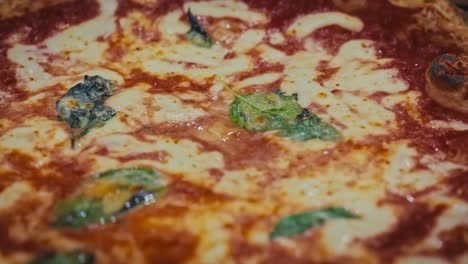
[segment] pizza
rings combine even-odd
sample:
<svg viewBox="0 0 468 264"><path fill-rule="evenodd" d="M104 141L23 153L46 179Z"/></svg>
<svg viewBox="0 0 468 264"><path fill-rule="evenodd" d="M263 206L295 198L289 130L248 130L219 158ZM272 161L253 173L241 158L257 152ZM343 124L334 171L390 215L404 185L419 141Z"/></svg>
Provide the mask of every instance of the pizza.
<svg viewBox="0 0 468 264"><path fill-rule="evenodd" d="M0 263L65 264L114 263L400 263L468 263L468 21L465 13L448 0L261 0L203 1L162 0L4 0L0 5Z"/></svg>

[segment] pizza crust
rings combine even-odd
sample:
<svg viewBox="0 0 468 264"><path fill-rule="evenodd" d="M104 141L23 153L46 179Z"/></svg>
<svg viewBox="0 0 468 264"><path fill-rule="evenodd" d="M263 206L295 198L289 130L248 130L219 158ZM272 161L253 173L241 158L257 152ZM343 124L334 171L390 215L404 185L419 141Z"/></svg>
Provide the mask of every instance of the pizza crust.
<svg viewBox="0 0 468 264"><path fill-rule="evenodd" d="M456 7L453 3L448 0L433 1L423 0L391 0L392 3L401 6L413 8L421 8L423 9L416 14L416 27L420 28L433 33L435 41L448 46L455 45L465 52L468 52L468 14L462 10Z"/></svg>

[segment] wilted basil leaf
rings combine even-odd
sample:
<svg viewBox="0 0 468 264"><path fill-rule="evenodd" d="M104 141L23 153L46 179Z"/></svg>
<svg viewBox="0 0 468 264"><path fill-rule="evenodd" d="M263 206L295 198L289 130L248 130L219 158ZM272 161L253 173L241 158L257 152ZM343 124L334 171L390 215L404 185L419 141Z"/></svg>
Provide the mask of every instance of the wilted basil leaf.
<svg viewBox="0 0 468 264"><path fill-rule="evenodd" d="M56 108L59 120L66 122L70 128L78 129L81 131L77 134L73 133L72 140L72 147L74 144L75 140L87 134L92 128L101 126L116 114L114 110L104 105L105 100L110 97L115 89L113 82L98 76L84 76L84 83L80 83L74 86L61 98L56 103Z"/></svg>
<svg viewBox="0 0 468 264"><path fill-rule="evenodd" d="M151 169L141 168L126 168L122 169L109 170L98 174L94 180L95 181L101 181L99 180L109 181L121 187L126 187L135 186L143 188L147 190L157 190L162 188L161 176Z"/></svg>
<svg viewBox="0 0 468 264"><path fill-rule="evenodd" d="M127 211L135 208L138 206L142 205L146 205L155 201L157 197L156 198L157 193L142 190L132 196L124 203L122 207L117 213L117 214L121 214L127 212Z"/></svg>
<svg viewBox="0 0 468 264"><path fill-rule="evenodd" d="M319 139L331 141L338 141L341 139L341 135L335 127L323 121L316 115L312 113L305 109L304 108L302 113L296 117L295 122L289 124L278 131L278 135L281 136L290 138L294 140L306 141L312 139Z"/></svg>
<svg viewBox="0 0 468 264"><path fill-rule="evenodd" d="M161 175L150 169L142 168L125 168L106 171L98 174L94 177L91 177L84 181L79 191L74 197L63 200L57 203L55 211L56 218L55 225L58 227L71 227L78 228L90 224L102 224L114 221L130 210L156 201L165 192L165 184Z"/></svg>
<svg viewBox="0 0 468 264"><path fill-rule="evenodd" d="M87 252L81 251L74 251L67 253L52 253L41 256L29 262L29 264L91 264L95 263L95 259L93 254Z"/></svg>
<svg viewBox="0 0 468 264"><path fill-rule="evenodd" d="M343 208L335 207L330 207L324 209L300 213L287 216L281 219L276 225L270 235L270 238L273 239L280 237L288 237L298 235L303 233L307 230L312 228L323 224L328 220L335 218L358 218L357 216Z"/></svg>
<svg viewBox="0 0 468 264"><path fill-rule="evenodd" d="M211 38L204 28L201 25L198 21L196 17L192 14L190 8L187 13L187 14L189 21L191 27L189 31L185 34L187 38L191 41L191 43L197 46L205 48L211 48L213 44Z"/></svg>
<svg viewBox="0 0 468 264"><path fill-rule="evenodd" d="M289 120L293 120L302 112L302 108L297 104L295 96L287 96L279 93L258 92L240 96L236 96L231 105L231 109L230 116L231 120L243 128L252 131L264 131L281 129L286 126Z"/></svg>
<svg viewBox="0 0 468 264"><path fill-rule="evenodd" d="M103 207L101 201L83 196L67 199L58 202L55 208L55 225L59 227L67 227L78 228L90 224L96 224L105 223L108 219L104 212Z"/></svg>
<svg viewBox="0 0 468 264"><path fill-rule="evenodd" d="M257 92L244 95L241 95L232 90L224 81L218 79L235 97L230 107L230 119L241 127L251 131L264 131L277 130L279 136L287 137L296 140L306 141L312 139L318 139L334 141L340 140L341 136L337 129L330 124L323 121L316 115L303 108L298 104L296 95L286 95L279 91L269 92Z"/></svg>

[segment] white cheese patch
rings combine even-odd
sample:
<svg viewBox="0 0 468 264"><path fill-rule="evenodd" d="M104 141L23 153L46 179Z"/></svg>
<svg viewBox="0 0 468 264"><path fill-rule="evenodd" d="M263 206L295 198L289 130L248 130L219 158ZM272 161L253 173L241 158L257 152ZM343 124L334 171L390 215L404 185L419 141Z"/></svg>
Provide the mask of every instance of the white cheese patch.
<svg viewBox="0 0 468 264"><path fill-rule="evenodd" d="M101 12L99 16L81 24L73 26L60 32L55 34L38 45L31 45L15 44L12 48L8 50L8 58L18 65L16 72L17 77L27 91L34 92L59 82L63 82L67 80L67 76L54 76L50 73L47 73L40 63L44 63L48 64L47 56L51 55L55 55L62 61L61 70L68 72L73 75L82 75L89 71L91 71L102 62L103 55L108 46L107 42L101 42L96 39L99 37L107 37L115 31L115 26L113 14L117 7L117 2L114 0L102 0L99 2Z"/></svg>
<svg viewBox="0 0 468 264"><path fill-rule="evenodd" d="M339 127L346 139L356 140L363 139L370 134L386 134L390 130L396 128L394 113L386 109L377 103L364 96L348 93L339 86L333 85L333 89L337 89L343 92L336 94L332 93L331 89L318 83L314 78L317 74L314 70L317 68L319 61L323 60L330 59L330 55L325 54L321 56L307 52L300 52L290 57L285 70L285 77L280 89L290 94L298 93L298 102L303 107L307 107L313 103L320 105L328 112L318 114L329 122L338 121L345 127ZM359 82L358 91L372 91L363 94L371 94L376 91L389 89L386 92L399 91L406 87L403 83L399 83L394 87L379 86L375 79L389 81L393 81L393 76L384 73L379 75L379 70L372 71L377 77L353 76L349 78L355 83ZM342 82L340 77L347 73L351 73L355 71L355 67L346 68L346 66L339 69L343 73L329 81L332 83ZM338 55L332 60L340 60Z"/></svg>
<svg viewBox="0 0 468 264"><path fill-rule="evenodd" d="M468 131L468 124L465 123L460 121L455 120L449 121L436 120L432 120L431 122L430 120L430 126L435 129L449 129L459 131Z"/></svg>
<svg viewBox="0 0 468 264"><path fill-rule="evenodd" d="M69 55L72 60L82 60L94 64L98 64L100 61L103 53L107 46L106 42L98 42L97 37L107 37L115 31L115 23L113 15L118 5L117 1L113 0L99 0L100 10L100 14L96 18L75 26L73 26L45 40L44 44L47 45L48 52L60 54L66 51L69 52Z"/></svg>
<svg viewBox="0 0 468 264"><path fill-rule="evenodd" d="M289 26L286 33L293 36L297 38L303 38L320 28L333 25L337 25L351 31L361 31L364 26L363 22L359 18L352 16L348 15L344 13L338 12L323 12L303 16L295 20L293 24Z"/></svg>
<svg viewBox="0 0 468 264"><path fill-rule="evenodd" d="M344 93L342 96L335 96L331 95L322 101L329 105L327 114L322 117L333 124L333 120L336 120L344 125L345 128L338 127L346 139L357 140L367 139L367 135L381 135L389 133L392 129L396 129L395 116L393 112L384 109L381 105L362 97ZM316 101L322 104L321 100Z"/></svg>
<svg viewBox="0 0 468 264"><path fill-rule="evenodd" d="M238 72L246 71L252 68L253 64L250 58L246 56L239 56L234 58L226 60L219 64L214 67L202 68L186 68L182 65L161 60L147 60L143 61L142 67L150 73L157 74L161 76L166 76L175 74L184 75L188 77L197 82L202 83L208 78L218 75L225 78L229 76Z"/></svg>
<svg viewBox="0 0 468 264"><path fill-rule="evenodd" d="M319 61L328 57L326 54L321 55L308 52L298 52L290 57L287 61L285 71L284 69L285 77L280 89L290 94L297 93L298 95L298 103L303 107L308 107L313 102L315 95L320 91L325 90L316 82L312 79L318 74L314 70L318 65Z"/></svg>
<svg viewBox="0 0 468 264"><path fill-rule="evenodd" d="M259 181L263 180L262 176L262 172L255 169L245 169L247 170L225 171L223 176L213 189L217 192L222 193L230 195L241 198L247 198L252 197L256 195L263 197L263 193L261 191L262 188Z"/></svg>
<svg viewBox="0 0 468 264"><path fill-rule="evenodd" d="M145 125L155 124L165 122L184 122L191 121L205 114L203 110L195 108L183 102L177 96L162 94L152 94L136 88L128 88L116 94L107 100L106 104L112 108L120 112L126 116L140 121Z"/></svg>
<svg viewBox="0 0 468 264"><path fill-rule="evenodd" d="M102 157L95 156L97 160L103 159L100 164L99 170L105 170L110 169L116 164L111 161L106 163L106 159L111 158L111 159L139 154L140 153L151 153L160 152L164 153L164 160L148 160L151 162L143 164L150 164L158 169L168 173L182 175L185 180L192 182L198 185L205 186L212 184L214 179L209 174L209 169L224 167L224 161L221 154L213 151L209 152L202 150L199 144L186 139L178 140L163 136L147 136L144 141L129 135L121 134L115 134L97 139L96 146L102 146L106 147L110 154L106 157ZM142 164L142 160L128 161L127 166L137 166Z"/></svg>
<svg viewBox="0 0 468 264"><path fill-rule="evenodd" d="M25 83L26 89L30 91L36 91L46 86L53 84L52 80L53 76L48 73L46 73L42 66L38 63L47 63L47 60L41 55L36 46L29 45L16 44L12 48L8 50L8 58L14 62L18 65L16 72L18 79Z"/></svg>
<svg viewBox="0 0 468 264"><path fill-rule="evenodd" d="M190 27L188 23L183 23L179 18L184 15L181 10L177 10L169 13L162 17L158 25L159 31L164 39L175 42L176 38L177 40L177 35L184 34L190 30Z"/></svg>
<svg viewBox="0 0 468 264"><path fill-rule="evenodd" d="M269 33L269 42L274 45L278 45L284 43L286 39L282 33L278 31L274 31Z"/></svg>
<svg viewBox="0 0 468 264"><path fill-rule="evenodd" d="M330 62L330 67L335 67L339 68L338 72L333 77L333 78L325 83L325 87L332 87L344 91L362 91L371 94L375 92L380 91L391 93L401 92L407 89L406 83L396 77L398 73L396 69L382 69L383 66L391 60L387 59L377 59L372 41L362 40L354 40L346 43L341 47L337 55Z"/></svg>
<svg viewBox="0 0 468 264"><path fill-rule="evenodd" d="M398 193L405 194L405 193L419 191L436 183L440 180L440 176L429 171L425 170L413 170L416 163L415 159L417 154L416 150L407 146L404 144L398 144L393 146L392 154L389 157L390 164L385 171L384 176L385 181L387 181L387 188L394 193Z"/></svg>
<svg viewBox="0 0 468 264"><path fill-rule="evenodd" d="M237 18L244 21L254 24L263 24L269 21L266 15L262 13L251 11L246 4L238 1L203 1L201 2L189 2L184 5L184 10L186 11L190 8L192 13L195 15L204 16L208 16L220 18L226 17Z"/></svg>
<svg viewBox="0 0 468 264"><path fill-rule="evenodd" d="M178 62L190 63L194 63L209 67L218 66L223 63L223 59L227 52L227 50L223 48L219 45L213 45L210 49L202 48L196 46L186 41L184 44L165 46L160 49L151 50L156 54L158 58L171 62L180 63Z"/></svg>
<svg viewBox="0 0 468 264"><path fill-rule="evenodd" d="M264 44L260 44L258 48L257 49L260 53L260 57L265 61L273 63L276 62L281 62L286 58L286 54L285 53L281 51L271 47L268 45Z"/></svg>
<svg viewBox="0 0 468 264"><path fill-rule="evenodd" d="M248 30L241 34L240 36L235 43L233 47L233 50L237 52L244 53L250 50L260 43L262 41L266 34L264 30L251 29L253 30Z"/></svg>
<svg viewBox="0 0 468 264"><path fill-rule="evenodd" d="M397 93L407 89L406 83L395 77L396 71L392 69L378 69L378 65L388 62L388 59L377 60L376 56L372 41L363 40L353 40L344 44L336 56L321 52L311 52L319 51L321 47L316 47L311 41L308 45L311 51L299 52L289 57L281 59L286 63L284 80L281 85L281 89L289 94L298 93L298 102L303 108L316 103L326 110L326 113L320 113L319 116L330 122L337 121L345 127L338 125L345 138L355 140L364 139L371 134L375 135L384 134L396 128L395 117L394 113L367 97L372 94L379 91L390 93ZM338 72L322 85L314 79L320 74L317 70L320 61L329 61L330 67L338 67ZM341 93L331 93L336 89ZM358 94L352 93L359 90Z"/></svg>
<svg viewBox="0 0 468 264"><path fill-rule="evenodd" d="M34 157L36 166L41 166L51 160L49 153L68 143L69 137L67 132L62 127L58 125L58 121L51 121L47 119L39 117L35 117L29 119L23 124L8 131L0 137L0 153L5 153L15 151Z"/></svg>

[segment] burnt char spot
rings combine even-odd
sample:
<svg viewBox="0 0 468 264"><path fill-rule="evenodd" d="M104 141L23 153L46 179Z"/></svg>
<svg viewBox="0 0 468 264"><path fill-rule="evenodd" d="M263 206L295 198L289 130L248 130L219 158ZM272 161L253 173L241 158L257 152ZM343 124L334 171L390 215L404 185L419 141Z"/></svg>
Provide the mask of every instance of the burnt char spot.
<svg viewBox="0 0 468 264"><path fill-rule="evenodd" d="M31 13L27 13L22 16L7 19L0 21L0 39L5 39L13 33L16 32L22 34L22 41L29 44L34 44L43 40L62 27L77 24L97 16L99 12L99 6L96 0L74 0L76 1L67 2L47 7Z"/></svg>
<svg viewBox="0 0 468 264"><path fill-rule="evenodd" d="M430 67L430 72L432 77L442 88L447 89L454 89L462 85L465 79L462 72L461 73L462 69L457 69L453 64L457 62L457 57L452 54L445 54L436 58L435 58Z"/></svg>
<svg viewBox="0 0 468 264"><path fill-rule="evenodd" d="M468 201L468 171L467 171L460 173L447 179L446 182L449 188L449 195L451 195L457 197L466 201Z"/></svg>
<svg viewBox="0 0 468 264"><path fill-rule="evenodd" d="M447 109L467 114L468 112L468 56L458 56L451 54L444 54L444 55L436 57L428 68L426 75L427 80L426 91L430 98Z"/></svg>
<svg viewBox="0 0 468 264"><path fill-rule="evenodd" d="M412 245L416 244L425 238L433 229L437 221L438 216L447 208L443 205L439 205L434 207L421 203L410 203L405 200L400 199L398 203L402 206L401 212L398 221L390 229L390 230L364 241L366 246L380 256L382 260L388 261L401 254L410 250Z"/></svg>

